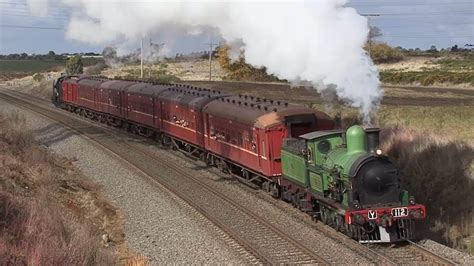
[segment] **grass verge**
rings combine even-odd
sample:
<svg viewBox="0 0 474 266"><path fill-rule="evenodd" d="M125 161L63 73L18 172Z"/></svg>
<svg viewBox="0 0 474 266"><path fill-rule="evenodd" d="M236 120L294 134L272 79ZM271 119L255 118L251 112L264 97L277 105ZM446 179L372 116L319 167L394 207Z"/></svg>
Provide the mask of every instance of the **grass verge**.
<svg viewBox="0 0 474 266"><path fill-rule="evenodd" d="M123 230L123 220L120 211L107 201L101 192L101 187L86 177L72 165L72 162L64 158L60 158L38 147L31 134L25 130L25 118L17 113L7 114L0 114L0 265L108 265L128 262L137 257L126 248Z"/></svg>

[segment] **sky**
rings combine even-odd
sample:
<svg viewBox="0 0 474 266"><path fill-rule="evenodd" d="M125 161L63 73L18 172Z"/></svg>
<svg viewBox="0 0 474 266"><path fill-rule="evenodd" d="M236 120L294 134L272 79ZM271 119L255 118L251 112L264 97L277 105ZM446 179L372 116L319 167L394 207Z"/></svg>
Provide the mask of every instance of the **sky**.
<svg viewBox="0 0 474 266"><path fill-rule="evenodd" d="M386 42L393 46L401 46L405 48L417 48L426 49L433 45L439 48L447 48L456 44L461 47L467 44L474 44L474 0L351 0L347 5L355 8L362 15L378 15L369 17L369 24L380 28L383 34L376 40ZM35 16L30 13L26 0L0 0L0 54L18 53L41 54L46 53L51 50L57 53L90 52L101 52L105 45L93 45L67 39L64 30L67 26L72 11L72 7L50 6L48 14L43 17ZM169 48L169 55L194 51L202 51L208 48L205 43L211 42L219 42L220 38L217 34L204 33L200 35L184 36L177 36L172 32L165 32L150 37L154 43L166 43ZM33 1L45 1L43 0L29 0Z"/></svg>

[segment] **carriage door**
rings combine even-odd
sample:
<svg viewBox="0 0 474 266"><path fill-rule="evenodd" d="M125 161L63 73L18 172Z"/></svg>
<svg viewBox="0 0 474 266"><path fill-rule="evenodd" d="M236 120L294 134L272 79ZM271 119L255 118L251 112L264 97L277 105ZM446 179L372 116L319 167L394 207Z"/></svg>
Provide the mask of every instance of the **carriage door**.
<svg viewBox="0 0 474 266"><path fill-rule="evenodd" d="M261 147L260 142L259 129L257 128L253 128L252 133L251 147L253 152L257 154L258 160L258 164L261 170L262 161L261 163Z"/></svg>

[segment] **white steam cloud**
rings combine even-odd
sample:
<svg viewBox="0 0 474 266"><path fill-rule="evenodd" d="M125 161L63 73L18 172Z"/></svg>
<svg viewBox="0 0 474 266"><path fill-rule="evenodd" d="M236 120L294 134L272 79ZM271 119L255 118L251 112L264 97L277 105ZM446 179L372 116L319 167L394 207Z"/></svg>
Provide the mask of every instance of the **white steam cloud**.
<svg viewBox="0 0 474 266"><path fill-rule="evenodd" d="M382 94L377 70L363 48L368 32L367 20L358 14L355 9L345 6L346 0L289 1L285 2L254 2L248 1L232 2L210 1L198 2L185 0L175 2L161 1L77 0L73 2L74 12L66 33L67 38L95 44L117 44L121 42L137 42L141 38L155 34L170 27L184 29L190 34L198 32L200 28L215 28L227 42L241 44L247 62L257 67L265 66L270 74L295 82L309 83L321 91L330 85L335 88L338 97L355 107L359 107L364 117L368 119L370 112L379 104ZM31 9L37 9L36 3ZM69 2L63 0L64 5Z"/></svg>

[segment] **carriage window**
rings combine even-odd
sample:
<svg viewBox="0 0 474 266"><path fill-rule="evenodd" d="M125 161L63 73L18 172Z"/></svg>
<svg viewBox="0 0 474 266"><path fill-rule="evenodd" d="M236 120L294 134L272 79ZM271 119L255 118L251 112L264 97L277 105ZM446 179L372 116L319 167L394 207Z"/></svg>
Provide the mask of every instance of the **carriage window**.
<svg viewBox="0 0 474 266"><path fill-rule="evenodd" d="M265 148L265 143L266 142L262 141L262 153L261 151L262 157L266 157Z"/></svg>

